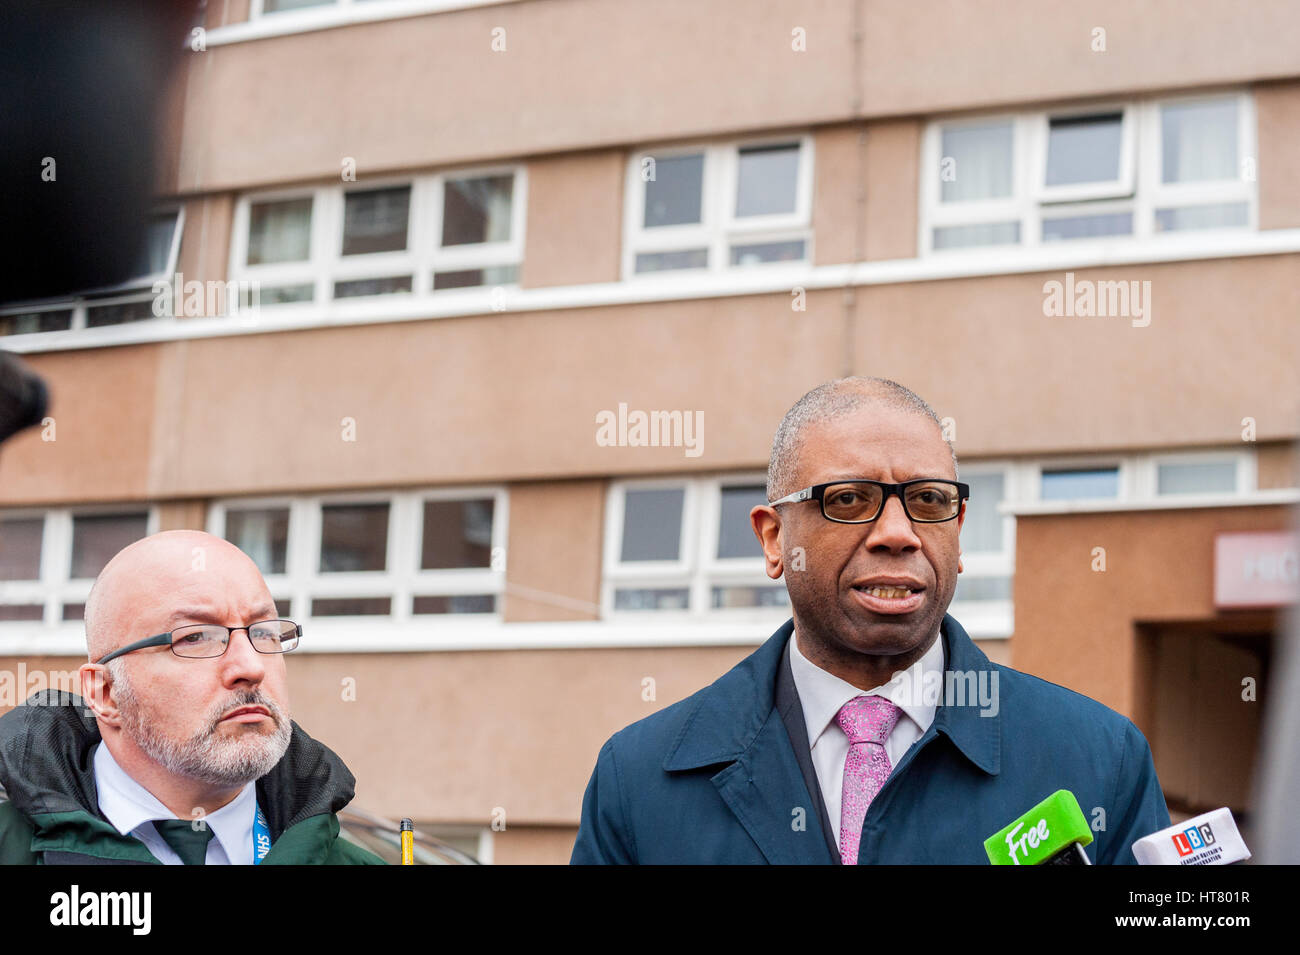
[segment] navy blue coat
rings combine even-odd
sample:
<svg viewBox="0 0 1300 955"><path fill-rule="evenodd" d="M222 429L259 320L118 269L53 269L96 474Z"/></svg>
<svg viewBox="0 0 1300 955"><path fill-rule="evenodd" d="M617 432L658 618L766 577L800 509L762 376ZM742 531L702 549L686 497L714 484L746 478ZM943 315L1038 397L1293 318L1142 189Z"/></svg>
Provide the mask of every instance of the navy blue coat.
<svg viewBox="0 0 1300 955"><path fill-rule="evenodd" d="M572 863L834 864L837 860L785 654L794 623L790 620L765 643L710 686L618 732L603 745L585 794ZM1086 851L1093 864L1135 864L1132 842L1171 823L1146 739L1130 720L1088 697L988 660L953 617L946 615L941 628L947 671L980 673L990 688L996 675L997 707L941 703L931 726L909 749L869 807L863 826L858 863L989 864L983 841L1059 788L1074 792L1095 833Z"/></svg>

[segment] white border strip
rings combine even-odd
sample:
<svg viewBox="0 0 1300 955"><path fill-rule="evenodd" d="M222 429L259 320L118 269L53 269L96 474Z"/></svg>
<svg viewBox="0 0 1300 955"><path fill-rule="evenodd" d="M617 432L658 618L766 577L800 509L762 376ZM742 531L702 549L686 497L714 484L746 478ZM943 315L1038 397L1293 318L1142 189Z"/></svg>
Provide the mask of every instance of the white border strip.
<svg viewBox="0 0 1300 955"><path fill-rule="evenodd" d="M28 353L264 333L303 329L495 314L510 311L541 311L791 292L796 288L811 289L896 284L961 278L1300 253L1300 228L1255 232L1221 232L1138 241L1104 241L1015 250L995 249L936 253L928 257L819 266L806 265L759 267L722 274L632 279L617 282L523 289L508 287L439 292L427 297L387 296L364 302L333 302L321 307L282 306L232 317L147 320L123 325L0 337L0 348L11 352Z"/></svg>
<svg viewBox="0 0 1300 955"><path fill-rule="evenodd" d="M999 505L999 512L1016 516L1062 515L1067 514L1174 510L1300 504L1300 489L1261 489L1248 495L1232 494L1210 494L1166 495L1138 500L1101 499L1065 501L1012 502Z"/></svg>
<svg viewBox="0 0 1300 955"><path fill-rule="evenodd" d="M340 4L265 14L253 15L251 3L249 20L212 28L206 31L205 44L207 48L261 39L304 33L362 23L383 21L518 2L518 0L370 0L370 2Z"/></svg>
<svg viewBox="0 0 1300 955"><path fill-rule="evenodd" d="M503 623L496 621L393 623L378 627L372 619L316 621L304 622L304 643L292 655L321 653L369 654L399 652L665 648L688 648L712 646L759 646L789 618L787 614L730 621L665 621L648 614L645 622L561 621ZM40 634L0 634L0 657L71 656L86 658L85 633L74 623ZM973 627L962 621L971 637L981 640L1004 640L1009 636L1002 620L996 633L982 633L978 623Z"/></svg>

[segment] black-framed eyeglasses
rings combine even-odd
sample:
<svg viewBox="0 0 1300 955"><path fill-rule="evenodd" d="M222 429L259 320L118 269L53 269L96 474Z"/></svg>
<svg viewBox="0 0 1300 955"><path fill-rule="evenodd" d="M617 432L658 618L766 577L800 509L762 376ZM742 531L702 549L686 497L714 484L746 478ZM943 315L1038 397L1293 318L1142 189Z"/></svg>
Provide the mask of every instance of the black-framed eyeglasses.
<svg viewBox="0 0 1300 955"><path fill-rule="evenodd" d="M957 518L962 501L970 497L970 489L967 483L943 479L919 479L893 484L866 479L859 479L819 484L797 491L778 500L769 502L771 506L815 500L819 502L823 516L832 522L855 524L872 522L878 518L891 494L898 496L909 519L919 523L940 523Z"/></svg>
<svg viewBox="0 0 1300 955"><path fill-rule="evenodd" d="M221 625L209 624L188 625L134 642L108 654L95 663L102 664L135 650L156 646L169 646L172 653L182 658L210 658L222 656L226 651L234 631L244 630L253 648L259 653L276 654L291 651L297 647L302 635L302 626L285 618L256 622L245 627L229 628Z"/></svg>

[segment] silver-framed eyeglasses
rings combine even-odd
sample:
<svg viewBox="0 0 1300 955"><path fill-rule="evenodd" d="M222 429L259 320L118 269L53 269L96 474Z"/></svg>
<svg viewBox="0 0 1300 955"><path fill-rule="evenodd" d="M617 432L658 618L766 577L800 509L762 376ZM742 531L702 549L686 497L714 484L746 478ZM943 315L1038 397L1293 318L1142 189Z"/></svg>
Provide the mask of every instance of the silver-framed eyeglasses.
<svg viewBox="0 0 1300 955"><path fill-rule="evenodd" d="M888 483L865 479L845 480L814 485L768 503L772 506L818 500L823 518L834 522L851 524L870 523L878 518L891 494L898 496L909 519L918 523L942 523L956 518L960 512L962 501L970 497L969 484L952 480L922 478L899 483Z"/></svg>
<svg viewBox="0 0 1300 955"><path fill-rule="evenodd" d="M252 623L245 627L230 628L214 624L197 624L182 626L170 632L155 635L124 646L106 655L95 663L101 664L136 650L154 646L168 646L174 655L185 658L210 658L222 656L226 651L234 631L244 630L254 650L261 653L276 654L291 651L297 647L302 635L301 625L287 619L274 619Z"/></svg>

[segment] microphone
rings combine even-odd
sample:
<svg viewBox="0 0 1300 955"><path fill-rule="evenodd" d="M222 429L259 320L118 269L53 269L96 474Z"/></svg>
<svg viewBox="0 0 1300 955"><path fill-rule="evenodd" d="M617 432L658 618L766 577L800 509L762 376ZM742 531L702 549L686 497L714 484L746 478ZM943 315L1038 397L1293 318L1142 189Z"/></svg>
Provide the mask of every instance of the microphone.
<svg viewBox="0 0 1300 955"><path fill-rule="evenodd" d="M998 832L986 839L983 845L993 865L1092 865L1083 848L1093 841L1091 830L1075 796L1068 790L1058 790Z"/></svg>
<svg viewBox="0 0 1300 955"><path fill-rule="evenodd" d="M1131 848L1140 865L1225 865L1248 859L1252 856L1240 834L1230 810L1224 807L1191 818L1137 840Z"/></svg>
<svg viewBox="0 0 1300 955"><path fill-rule="evenodd" d="M41 378L10 353L0 351L0 443L23 429L40 423L46 415L49 398L47 387Z"/></svg>

